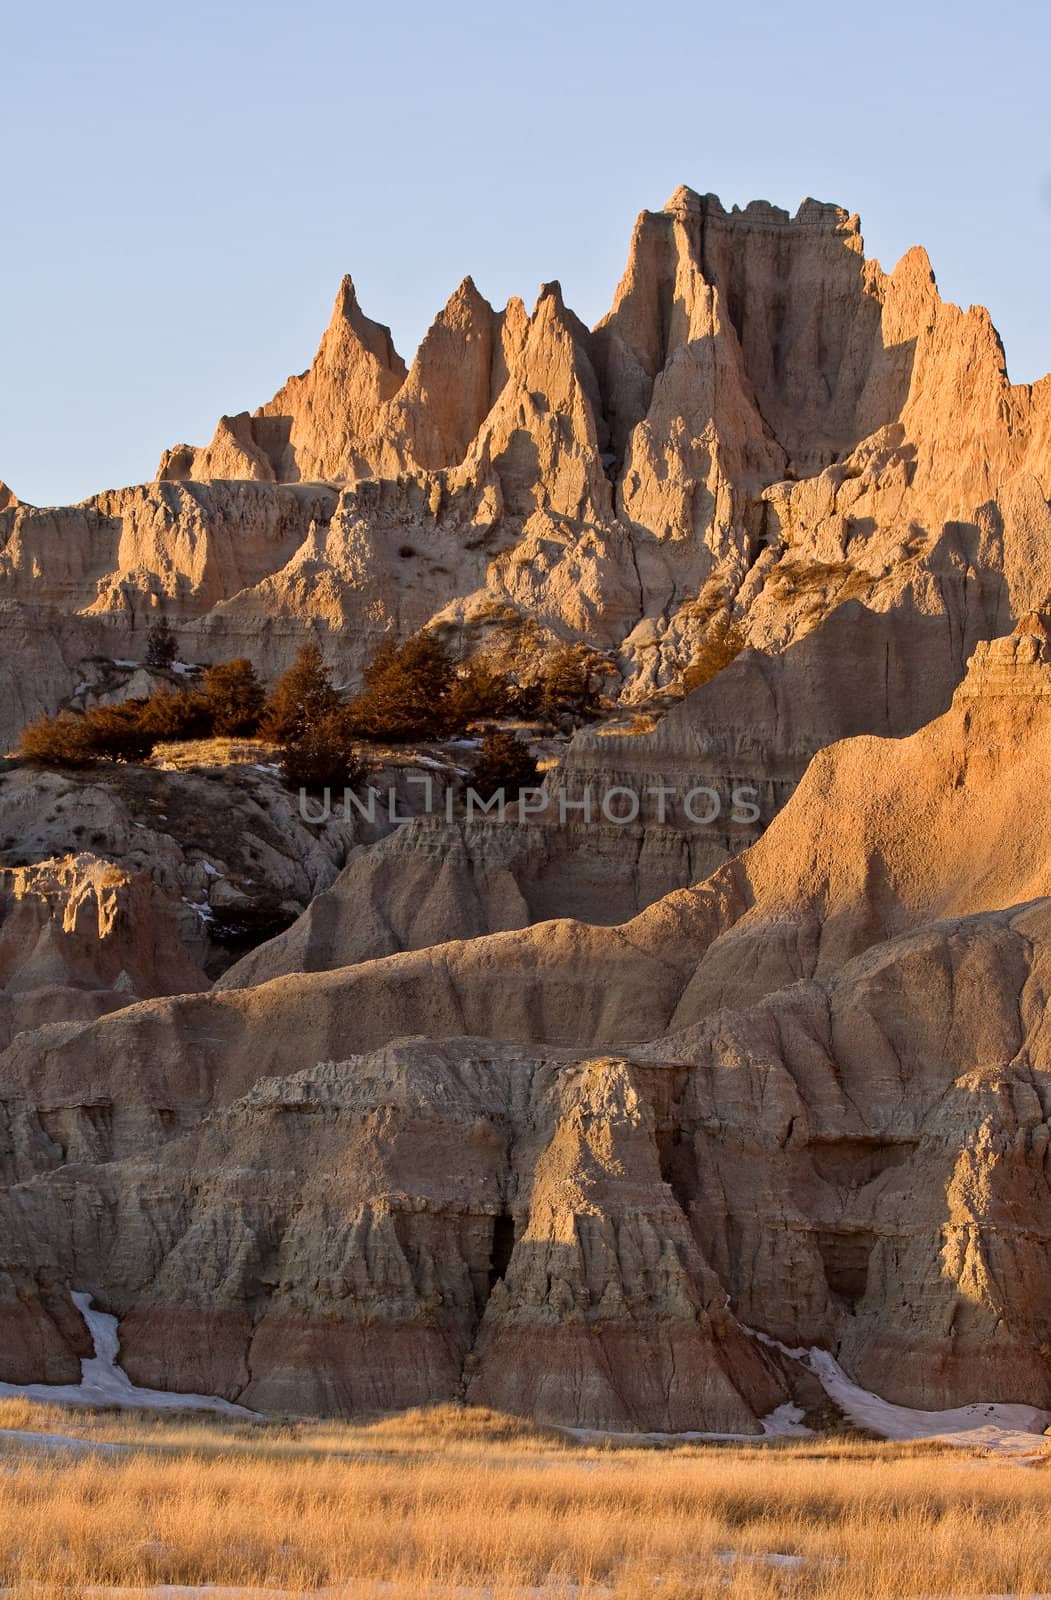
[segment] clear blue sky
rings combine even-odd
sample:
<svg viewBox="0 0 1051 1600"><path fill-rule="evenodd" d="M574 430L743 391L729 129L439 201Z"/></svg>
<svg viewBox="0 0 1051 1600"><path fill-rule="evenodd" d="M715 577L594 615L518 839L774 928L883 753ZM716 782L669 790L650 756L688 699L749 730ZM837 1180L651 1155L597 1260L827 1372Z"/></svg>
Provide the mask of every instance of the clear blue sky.
<svg viewBox="0 0 1051 1600"><path fill-rule="evenodd" d="M206 442L220 413L257 405L311 359L343 272L353 273L365 311L390 324L407 359L436 311L467 271L495 304L559 276L569 303L591 323L608 308L638 210L659 207L680 181L734 203L761 196L793 209L807 193L861 212L867 248L889 268L913 242L927 245L945 297L988 305L1005 341L1012 377L1028 382L1051 368L1047 299L1051 214L1051 19L1046 5L1011 3L708 3L648 0L503 6L457 0L380 6L312 0L156 4L156 0L7 0L2 9L0 99L0 476L25 498L46 504L149 478L165 445Z"/></svg>

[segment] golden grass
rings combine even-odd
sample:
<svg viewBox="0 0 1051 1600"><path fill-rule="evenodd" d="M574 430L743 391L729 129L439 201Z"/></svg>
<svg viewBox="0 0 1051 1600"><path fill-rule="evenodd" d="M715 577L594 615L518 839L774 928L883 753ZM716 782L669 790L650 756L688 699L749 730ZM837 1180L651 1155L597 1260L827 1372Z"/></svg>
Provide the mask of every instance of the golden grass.
<svg viewBox="0 0 1051 1600"><path fill-rule="evenodd" d="M125 1444L113 1455L41 1454L7 1445L0 1466L0 1585L16 1592L80 1594L88 1587L210 1583L305 1593L323 1586L378 1600L454 1595L455 1600L499 1600L531 1590L624 1600L656 1594L663 1600L813 1596L836 1600L889 1600L900 1596L1030 1594L1051 1590L1051 1474L923 1446L884 1446L849 1440L784 1443L758 1449L696 1446L672 1449L583 1447L555 1432L491 1414L445 1407L356 1426L338 1423L263 1425L198 1418L58 1412L13 1401L0 1404L0 1425ZM800 1566L768 1564L770 1554L804 1558Z"/></svg>
<svg viewBox="0 0 1051 1600"><path fill-rule="evenodd" d="M153 766L171 770L181 770L275 763L279 760L279 751L271 742L258 738L211 736L202 740L160 741L154 745L151 761Z"/></svg>

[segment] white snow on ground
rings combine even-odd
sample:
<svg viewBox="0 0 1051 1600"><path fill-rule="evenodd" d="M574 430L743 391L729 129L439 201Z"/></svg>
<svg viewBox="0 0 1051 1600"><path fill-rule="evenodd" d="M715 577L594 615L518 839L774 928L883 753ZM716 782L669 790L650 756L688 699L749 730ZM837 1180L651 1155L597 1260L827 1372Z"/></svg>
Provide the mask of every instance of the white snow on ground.
<svg viewBox="0 0 1051 1600"><path fill-rule="evenodd" d="M791 1403L786 1403L779 1407L762 1419L760 1423L764 1436L788 1438L793 1437L811 1437L814 1431L806 1426L803 1420L805 1413L802 1408Z"/></svg>
<svg viewBox="0 0 1051 1600"><path fill-rule="evenodd" d="M729 1550L720 1553L718 1558L721 1563L729 1565L744 1563L793 1570L801 1569L807 1565L807 1558L801 1555L772 1552L746 1552Z"/></svg>
<svg viewBox="0 0 1051 1600"><path fill-rule="evenodd" d="M77 1385L34 1384L21 1386L0 1382L0 1398L23 1398L42 1403L118 1407L209 1410L253 1419L257 1414L218 1397L138 1388L117 1364L119 1352L118 1321L116 1317L92 1308L91 1294L73 1292L71 1298L83 1317L93 1340L95 1355L81 1361L81 1382Z"/></svg>
<svg viewBox="0 0 1051 1600"><path fill-rule="evenodd" d="M818 1379L826 1393L852 1422L886 1439L903 1442L932 1438L958 1447L994 1450L1015 1457L1036 1457L1051 1448L1051 1441L1041 1438L1051 1424L1051 1413L1024 1404L976 1403L940 1411L928 1411L895 1405L853 1383L832 1355L818 1348L789 1348L765 1334L757 1332L755 1338L801 1363Z"/></svg>
<svg viewBox="0 0 1051 1600"><path fill-rule="evenodd" d="M814 1432L803 1423L804 1411L793 1403L785 1403L760 1421L761 1434L742 1434L693 1431L675 1432L616 1432L601 1429L565 1427L558 1430L584 1443L606 1440L622 1440L637 1444L656 1443L724 1442L754 1444L763 1438L793 1438L812 1437Z"/></svg>

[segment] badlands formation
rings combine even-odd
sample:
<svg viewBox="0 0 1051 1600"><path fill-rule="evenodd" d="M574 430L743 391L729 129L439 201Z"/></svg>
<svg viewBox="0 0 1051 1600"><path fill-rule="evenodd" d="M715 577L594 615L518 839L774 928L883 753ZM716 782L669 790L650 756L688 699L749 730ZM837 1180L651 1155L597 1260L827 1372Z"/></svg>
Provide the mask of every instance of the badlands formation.
<svg viewBox="0 0 1051 1600"><path fill-rule="evenodd" d="M272 675L312 636L350 689L379 641L429 627L456 650L528 666L558 642L584 640L606 653L609 717L575 737L546 782L553 808L537 819L418 819L380 837L349 822L305 823L273 775L0 773L0 1128L0 1382L72 1384L91 1348L71 1291L118 1318L122 1365L135 1385L219 1396L259 1411L348 1413L463 1398L574 1426L759 1433L763 1418L792 1402L819 1425L834 1419L809 1362L784 1353L818 1346L888 1402L928 1409L1010 1401L1051 1413L1051 1058L1048 1053L1051 663L1051 384L1012 386L989 315L942 303L922 250L887 274L864 256L856 217L808 200L793 218L761 202L740 211L680 188L660 213L642 213L612 311L590 332L547 284L531 314L516 300L497 313L467 279L438 316L409 369L345 282L313 365L253 413L222 418L209 445L167 450L153 483L42 511L0 488L5 734L77 697L101 658L139 659L149 618L162 606L189 662L246 654ZM216 963L200 924L245 901L290 925L236 960ZM759 817L696 826L655 790L753 788ZM634 823L556 813L614 785L639 798Z"/></svg>

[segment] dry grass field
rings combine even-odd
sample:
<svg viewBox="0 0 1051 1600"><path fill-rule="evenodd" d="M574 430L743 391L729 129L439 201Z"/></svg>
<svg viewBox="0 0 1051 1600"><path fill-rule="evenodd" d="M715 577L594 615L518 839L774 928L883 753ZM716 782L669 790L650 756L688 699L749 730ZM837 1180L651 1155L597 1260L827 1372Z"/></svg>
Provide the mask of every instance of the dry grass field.
<svg viewBox="0 0 1051 1600"><path fill-rule="evenodd" d="M228 1586L248 1595L317 1593L381 1600L450 1596L454 1600L657 1597L663 1600L813 1596L836 1600L897 1600L903 1596L1032 1595L1051 1590L1051 1472L1042 1465L1023 1467L940 1447L883 1445L851 1440L667 1448L581 1445L558 1434L487 1413L441 1408L367 1424L258 1425L201 1418L60 1411L11 1400L0 1404L0 1429L73 1436L83 1444L40 1447L9 1431L0 1437L0 1590L19 1595L143 1592L159 1586Z"/></svg>

